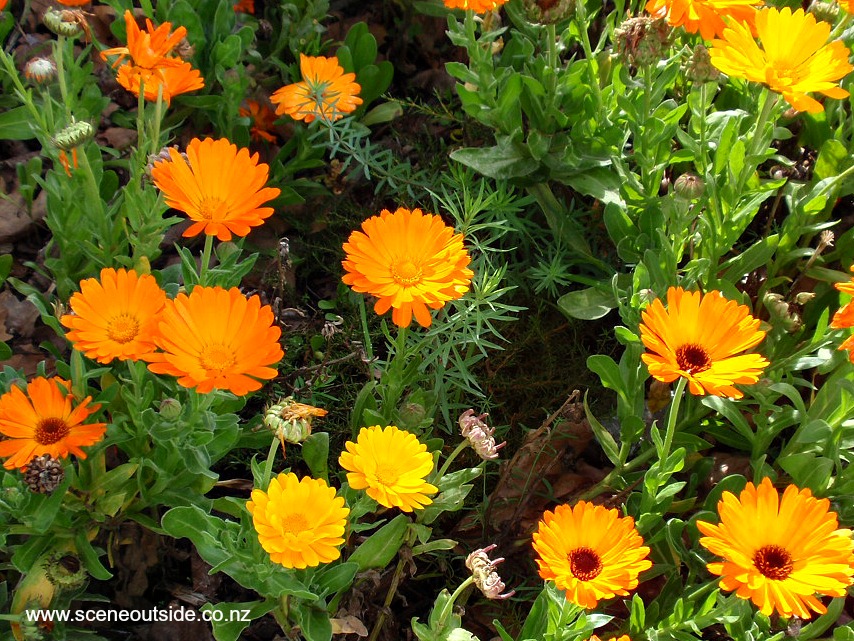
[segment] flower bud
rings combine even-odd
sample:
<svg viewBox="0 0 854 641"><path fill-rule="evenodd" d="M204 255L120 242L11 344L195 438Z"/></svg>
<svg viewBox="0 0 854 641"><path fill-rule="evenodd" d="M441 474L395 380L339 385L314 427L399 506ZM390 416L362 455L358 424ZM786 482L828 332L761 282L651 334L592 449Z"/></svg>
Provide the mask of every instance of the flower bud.
<svg viewBox="0 0 854 641"><path fill-rule="evenodd" d="M677 196L685 200L694 200L702 196L705 188L705 182L698 176L691 173L686 173L679 176L674 183L674 190Z"/></svg>
<svg viewBox="0 0 854 641"><path fill-rule="evenodd" d="M802 325L802 321L799 314L789 304L780 293L769 292L765 294L763 301L766 308L769 312L771 319L777 324L781 325L786 332L792 333L798 330Z"/></svg>
<svg viewBox="0 0 854 641"><path fill-rule="evenodd" d="M161 417L168 420L175 420L182 414L182 404L176 399L168 397L161 401L158 412Z"/></svg>
<svg viewBox="0 0 854 641"><path fill-rule="evenodd" d="M24 76L32 83L36 85L44 85L51 81L56 77L57 71L56 65L52 59L43 57L37 57L29 60L24 67Z"/></svg>
<svg viewBox="0 0 854 641"><path fill-rule="evenodd" d="M833 25L836 23L839 13L839 5L834 2L827 2L820 0L813 0L809 6L808 11L814 15L816 19L830 23Z"/></svg>
<svg viewBox="0 0 854 641"><path fill-rule="evenodd" d="M64 479L65 475L64 469L61 462L57 459L53 458L50 454L43 454L32 459L28 465L24 475L24 481L32 492L43 494L50 494L57 489Z"/></svg>
<svg viewBox="0 0 854 641"><path fill-rule="evenodd" d="M670 36L671 32L664 19L654 19L647 16L638 16L626 20L614 32L616 50L625 63L638 67L653 65L663 58L670 44Z"/></svg>
<svg viewBox="0 0 854 641"><path fill-rule="evenodd" d="M79 146L95 135L95 129L91 123L84 121L74 121L56 134L53 139L53 142L56 147L64 151L69 151Z"/></svg>

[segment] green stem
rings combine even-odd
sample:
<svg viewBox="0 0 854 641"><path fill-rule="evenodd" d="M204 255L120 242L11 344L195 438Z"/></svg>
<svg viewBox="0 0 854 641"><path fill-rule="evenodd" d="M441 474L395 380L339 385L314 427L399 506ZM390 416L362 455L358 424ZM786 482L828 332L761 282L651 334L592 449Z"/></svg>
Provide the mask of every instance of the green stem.
<svg viewBox="0 0 854 641"><path fill-rule="evenodd" d="M401 554L385 598L383 607L379 614L371 631L368 641L377 641L386 620L386 613L390 611L390 607L400 582L406 562ZM414 529L410 528L408 531L403 544L405 546L410 545L414 540Z"/></svg>
<svg viewBox="0 0 854 641"><path fill-rule="evenodd" d="M669 455L675 431L678 412L687 382L686 377L680 377L677 383L667 420L664 442L662 447L662 451L658 453L660 461L663 463Z"/></svg>
<svg viewBox="0 0 854 641"><path fill-rule="evenodd" d="M269 485L272 475L272 471L276 456L279 444L279 439L274 437L272 439L264 469L264 473L262 481L262 485L260 489L266 491Z"/></svg>
<svg viewBox="0 0 854 641"><path fill-rule="evenodd" d="M71 108L69 100L67 85L64 68L64 59L66 38L62 35L58 35L54 47L54 53L55 63L57 67L57 77L62 99L66 112L67 124L70 124L72 117Z"/></svg>
<svg viewBox="0 0 854 641"><path fill-rule="evenodd" d="M852 14L848 13L847 11L843 11L843 16L839 23L834 27L830 34L828 38L828 42L832 41L842 36L844 32L852 18Z"/></svg>
<svg viewBox="0 0 854 641"><path fill-rule="evenodd" d="M201 259L199 278L199 283L202 287L207 285L207 276L210 263L213 244L213 235L207 234L205 236L205 242Z"/></svg>
<svg viewBox="0 0 854 641"><path fill-rule="evenodd" d="M738 179L736 194L740 195L744 185L749 177L753 174L756 169L752 159L757 155L763 146L767 147L767 144L771 141L765 141L765 127L778 101L778 96L774 94L767 88L763 88L762 106L758 117L756 123L751 141L745 157L745 164Z"/></svg>
<svg viewBox="0 0 854 641"><path fill-rule="evenodd" d="M707 97L707 88L709 83L703 82L699 88L701 105L701 111L699 119L699 142L701 151L701 155L699 161L696 166L699 173L703 178L709 165L708 156L708 151L706 139L707 118L708 112Z"/></svg>
<svg viewBox="0 0 854 641"><path fill-rule="evenodd" d="M457 599L462 593L467 588L474 582L474 576L469 576L466 580L461 583L451 595L441 611L437 626L433 631L443 637L444 637L444 629L447 619L453 611L453 607Z"/></svg>
<svg viewBox="0 0 854 641"><path fill-rule="evenodd" d="M587 61L587 67L590 78L590 85L593 91L596 107L596 113L605 119L596 62L589 38L586 12L586 8L584 0L579 0L576 4L576 19L578 27L582 40L582 45Z"/></svg>
<svg viewBox="0 0 854 641"><path fill-rule="evenodd" d="M151 154L158 154L161 148L160 133L162 116L163 100L163 84L162 82L158 84L158 93L155 105L154 120L152 127L153 129Z"/></svg>
<svg viewBox="0 0 854 641"><path fill-rule="evenodd" d="M140 84L138 98L137 121L137 147L140 151L142 167L144 167L147 162L146 154L142 148L143 142L146 138L145 133L145 109L144 86L144 79L140 76Z"/></svg>
<svg viewBox="0 0 854 641"><path fill-rule="evenodd" d="M465 448L469 446L469 441L466 439L460 442L453 452L449 455L439 471L437 477L437 482L441 481L453 461Z"/></svg>
<svg viewBox="0 0 854 641"><path fill-rule="evenodd" d="M648 123L650 117L653 82L651 65L643 65L643 108L641 114L639 145L643 165L641 166L642 182L649 198L658 194L658 187L653 179L653 169L656 163L649 146L648 138L651 128Z"/></svg>
<svg viewBox="0 0 854 641"><path fill-rule="evenodd" d="M361 326L363 337L363 345L366 357L369 361L373 360L373 352L367 319L366 306L364 297L359 297L359 307Z"/></svg>
<svg viewBox="0 0 854 641"><path fill-rule="evenodd" d="M110 220L105 211L98 186L84 145L80 146L77 154L79 167L82 171L84 178L84 191L88 206L95 209L94 215L97 217L100 228L103 256L101 260L102 266L106 266L112 264L114 256L113 247L113 229Z"/></svg>
<svg viewBox="0 0 854 641"><path fill-rule="evenodd" d="M615 479L624 474L632 471L639 467L655 456L656 452L655 448L648 448L632 460L622 467L613 469L609 474L583 494L579 496L579 500L590 500L598 496L611 487Z"/></svg>

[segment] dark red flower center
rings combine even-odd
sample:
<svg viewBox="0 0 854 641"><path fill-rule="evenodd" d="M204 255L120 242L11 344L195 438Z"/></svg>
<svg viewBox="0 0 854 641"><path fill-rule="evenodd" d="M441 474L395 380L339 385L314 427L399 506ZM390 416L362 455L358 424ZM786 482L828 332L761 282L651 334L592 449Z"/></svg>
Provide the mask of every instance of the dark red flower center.
<svg viewBox="0 0 854 641"><path fill-rule="evenodd" d="M702 346L694 344L687 344L681 346L676 349L675 354L677 363L680 369L690 374L694 374L702 372L710 368L713 363L707 351Z"/></svg>
<svg viewBox="0 0 854 641"><path fill-rule="evenodd" d="M570 566L571 573L580 581L588 581L597 577L601 572L603 568L602 562L600 557L593 549L586 547L582 547L570 551L567 556Z"/></svg>
<svg viewBox="0 0 854 641"><path fill-rule="evenodd" d="M49 417L41 420L36 427L34 440L41 445L51 445L61 440L69 434L70 428L64 419L56 417Z"/></svg>
<svg viewBox="0 0 854 641"><path fill-rule="evenodd" d="M753 557L754 564L761 574L772 580L783 580L789 576L793 569L793 559L789 551L782 547L777 545L766 545L758 550Z"/></svg>

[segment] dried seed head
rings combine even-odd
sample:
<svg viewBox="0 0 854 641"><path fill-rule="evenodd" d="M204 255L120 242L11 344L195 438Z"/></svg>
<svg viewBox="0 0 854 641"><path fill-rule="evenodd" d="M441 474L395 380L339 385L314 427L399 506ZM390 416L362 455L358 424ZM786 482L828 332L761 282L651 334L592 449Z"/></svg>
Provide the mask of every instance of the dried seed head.
<svg viewBox="0 0 854 641"><path fill-rule="evenodd" d="M834 24L836 23L839 13L839 5L834 2L827 2L820 0L813 0L809 6L808 11L814 15L816 19Z"/></svg>
<svg viewBox="0 0 854 641"><path fill-rule="evenodd" d="M83 35L88 26L82 12L78 10L64 10L58 11L50 7L43 17L43 22L49 30L58 35L70 38L75 38Z"/></svg>
<svg viewBox="0 0 854 641"><path fill-rule="evenodd" d="M710 55L707 48L703 45L699 43L694 49L691 57L685 65L684 72L687 77L695 83L702 83L716 81L721 77L721 73L717 68L712 65Z"/></svg>
<svg viewBox="0 0 854 641"><path fill-rule="evenodd" d="M787 302L781 294L769 292L765 294L763 302L770 316L773 323L781 325L786 332L792 333L798 330L802 325L802 320L796 309Z"/></svg>
<svg viewBox="0 0 854 641"><path fill-rule="evenodd" d="M655 19L645 16L640 16L627 19L614 33L616 50L625 63L638 67L653 65L663 58L670 44L671 31L664 19Z"/></svg>
<svg viewBox="0 0 854 641"><path fill-rule="evenodd" d="M163 147L157 154L149 154L147 158L147 164L145 169L145 173L150 179L154 165L158 162L171 160L170 149L178 149L177 145L170 147ZM186 153L181 152L181 156L185 161L189 162Z"/></svg>
<svg viewBox="0 0 854 641"><path fill-rule="evenodd" d="M53 139L54 145L62 151L69 151L79 146L95 135L95 129L91 123L84 121L74 121L56 134Z"/></svg>
<svg viewBox="0 0 854 641"><path fill-rule="evenodd" d="M60 460L54 458L49 454L43 454L32 459L28 465L24 475L24 480L31 491L42 494L51 494L64 480L65 472Z"/></svg>
<svg viewBox="0 0 854 641"><path fill-rule="evenodd" d="M327 414L326 410L297 402L290 396L280 400L266 410L263 422L276 436L280 441L295 444L302 443L311 433L313 416L321 417Z"/></svg>
<svg viewBox="0 0 854 641"><path fill-rule="evenodd" d="M53 80L56 76L57 70L56 65L52 59L43 57L37 57L28 61L24 68L24 75L30 82L36 85L43 85Z"/></svg>
<svg viewBox="0 0 854 641"><path fill-rule="evenodd" d="M493 544L484 548L475 550L466 559L465 564L471 572L475 584L488 599L507 599L515 594L515 590L504 593L506 586L495 569L505 559L499 558L492 561L487 554L498 546Z"/></svg>
<svg viewBox="0 0 854 641"><path fill-rule="evenodd" d="M461 435L468 440L470 444L480 457L485 460L494 459L498 457L498 450L507 443L496 444L494 437L495 428L491 428L483 421L489 414L483 414L476 416L473 409L469 409L459 416L458 422L461 431Z"/></svg>
<svg viewBox="0 0 854 641"><path fill-rule="evenodd" d="M555 24L563 20L570 18L574 15L576 8L576 0L526 0L524 4L527 16L529 22L537 24Z"/></svg>

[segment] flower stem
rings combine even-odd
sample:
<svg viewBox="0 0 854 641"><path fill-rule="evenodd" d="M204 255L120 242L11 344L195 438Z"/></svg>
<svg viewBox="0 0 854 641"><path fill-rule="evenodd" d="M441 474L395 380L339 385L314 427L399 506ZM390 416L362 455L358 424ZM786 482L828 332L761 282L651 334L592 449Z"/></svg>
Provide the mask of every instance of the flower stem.
<svg viewBox="0 0 854 641"><path fill-rule="evenodd" d="M365 355L369 362L373 360L373 352L367 319L366 308L364 297L359 297L359 309L362 333L363 333L363 346L365 351Z"/></svg>
<svg viewBox="0 0 854 641"><path fill-rule="evenodd" d="M587 67L590 78L590 85L593 91L596 107L596 112L605 118L595 59L589 38L586 11L584 0L579 0L576 4L576 16L577 24L582 40L582 45L587 63Z"/></svg>
<svg viewBox="0 0 854 641"><path fill-rule="evenodd" d="M273 437L271 443L264 469L264 475L262 481L262 485L260 489L266 491L269 485L270 480L272 476L272 471L279 444L278 438Z"/></svg>
<svg viewBox="0 0 854 641"><path fill-rule="evenodd" d="M444 629L447 620L453 610L453 607L457 599L462 593L467 588L474 582L474 576L469 576L456 589L445 604L441 612L438 622L437 629L432 630L443 637Z"/></svg>
<svg viewBox="0 0 854 641"><path fill-rule="evenodd" d="M199 278L199 285L203 286L207 286L207 279L213 244L213 235L207 234L205 236L205 243L201 259Z"/></svg>
<svg viewBox="0 0 854 641"><path fill-rule="evenodd" d="M663 463L669 455L675 431L678 412L687 382L686 377L680 377L677 383L667 420L664 442L662 447L662 451L658 453L660 461Z"/></svg>
<svg viewBox="0 0 854 641"><path fill-rule="evenodd" d="M371 631L368 641L376 641L384 626L386 618L386 614L389 610L397 589L401 580L406 562L403 556L398 551L399 559L382 608ZM407 546L414 540L414 530L410 527L402 545Z"/></svg>
<svg viewBox="0 0 854 641"><path fill-rule="evenodd" d="M778 98L776 94L772 97L772 93L768 88L763 88L762 105L754 130L753 136L745 157L745 164L738 179L737 188L736 193L740 194L746 181L756 170L756 166L749 159L756 156L762 147L767 145L769 141L765 142L765 138L764 133L766 125L774 108L777 104Z"/></svg>
<svg viewBox="0 0 854 641"><path fill-rule="evenodd" d="M158 90L157 99L155 105L154 119L153 124L152 147L150 151L151 154L157 154L161 147L160 136L163 102L163 83L161 82L158 86Z"/></svg>
<svg viewBox="0 0 854 641"><path fill-rule="evenodd" d="M57 77L59 85L61 97L66 111L67 124L71 123L72 117L70 104L68 96L67 81L65 76L64 63L64 59L66 38L62 35L58 35L54 48L54 53L55 63L57 67Z"/></svg>
<svg viewBox="0 0 854 641"><path fill-rule="evenodd" d="M464 439L447 458L446 460L440 469L437 476L437 482L439 482L444 476L453 461L469 444L469 440Z"/></svg>

